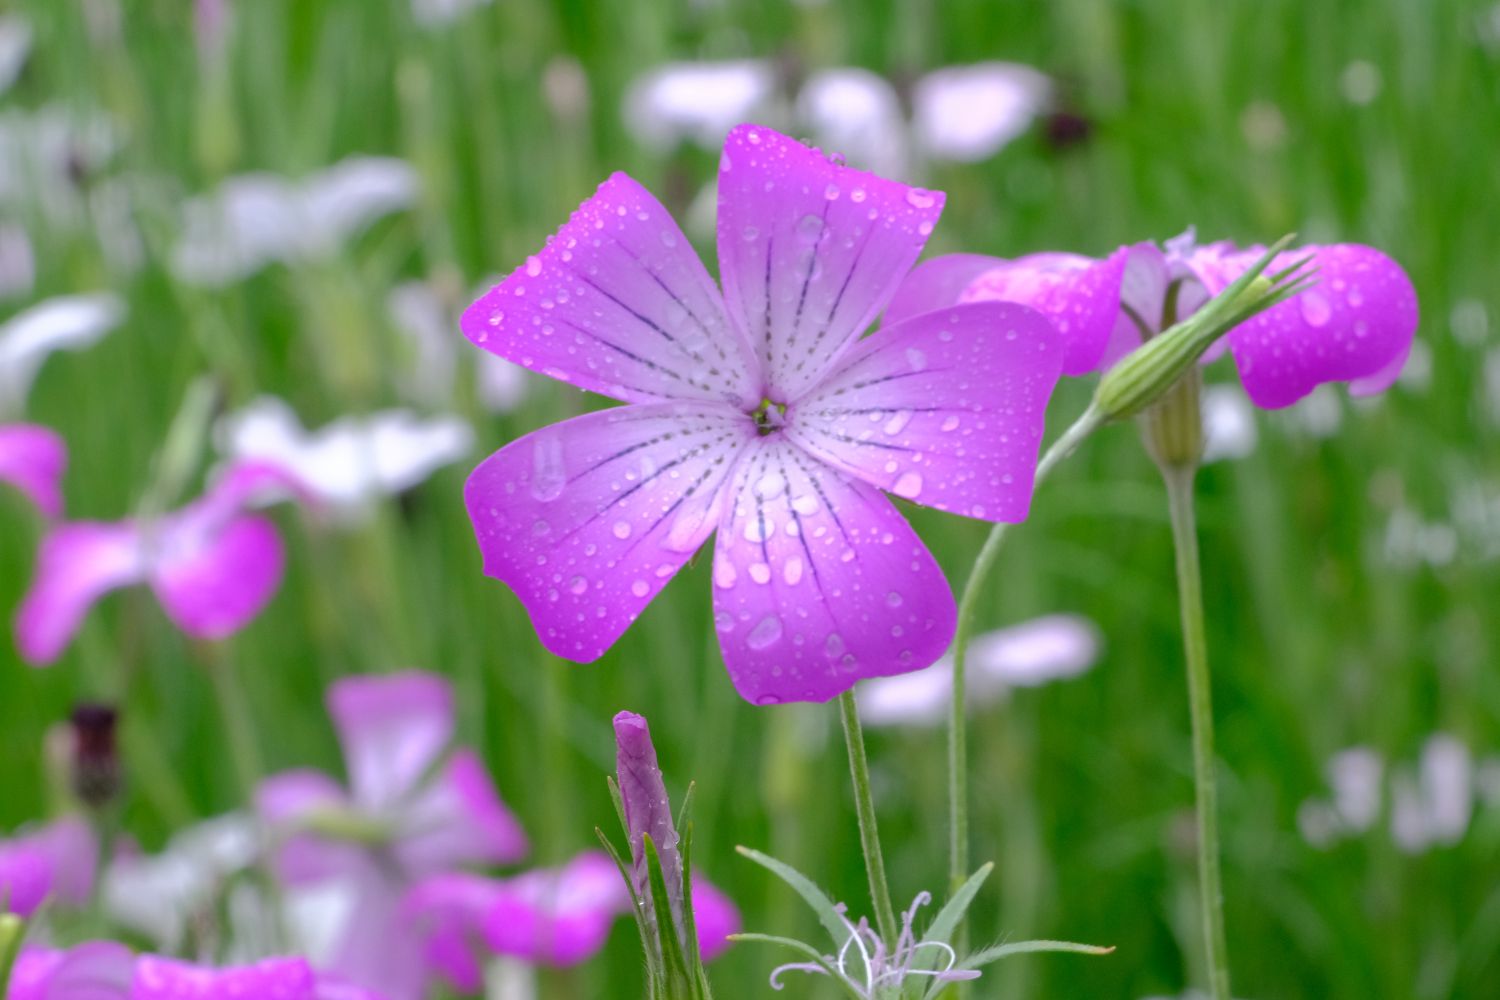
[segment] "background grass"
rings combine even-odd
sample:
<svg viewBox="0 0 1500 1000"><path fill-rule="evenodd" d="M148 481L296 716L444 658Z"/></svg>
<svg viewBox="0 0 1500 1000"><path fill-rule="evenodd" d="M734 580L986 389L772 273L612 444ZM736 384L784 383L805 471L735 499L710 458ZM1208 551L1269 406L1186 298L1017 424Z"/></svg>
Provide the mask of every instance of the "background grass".
<svg viewBox="0 0 1500 1000"><path fill-rule="evenodd" d="M1466 536L1450 565L1411 568L1386 557L1387 524L1397 508L1446 519L1462 490L1500 506L1500 454L1482 386L1500 263L1500 67L1486 7L1457 0L1011 3L832 0L826 4L500 1L445 31L420 31L400 1L239 2L220 80L200 70L182 0L129 0L115 41L91 41L84 10L109 4L29 0L37 48L6 104L104 109L126 140L109 173L131 179L148 265L117 274L90 235L36 228L39 296L112 287L129 301L127 324L94 350L51 360L30 399L27 417L59 428L73 453L66 486L72 516L115 518L130 509L188 381L211 370L238 405L261 391L286 396L310 424L392 403L403 358L383 304L395 281L437 274L465 287L518 264L611 169L627 169L681 211L717 161L709 152L657 156L633 142L618 113L625 84L664 59L777 56L794 66L863 65L904 81L927 68L1000 57L1053 72L1095 128L1087 143L1057 152L1034 131L984 164L939 167L927 182L951 197L930 249L1014 254L1052 247L1090 253L1196 226L1203 238L1350 240L1379 244L1405 264L1419 289L1432 383L1347 412L1337 436L1309 440L1260 415L1262 446L1248 459L1209 467L1199 486L1221 759L1229 937L1239 997L1487 998L1500 982L1500 814L1482 812L1461 844L1413 857L1397 852L1384 828L1323 852L1297 835L1296 806L1325 791L1322 762L1353 742L1411 761L1433 730L1451 731L1479 754L1500 748L1500 539ZM591 846L594 826L613 820L601 777L612 761L608 717L625 706L648 713L674 791L697 779L697 859L743 906L749 928L815 938L815 923L786 890L730 850L741 842L784 857L861 910L867 906L847 777L832 707L750 708L731 691L709 627L707 558L699 558L600 663L574 667L546 656L505 588L484 579L459 497L468 462L449 468L355 533L327 533L279 511L290 542L289 579L267 613L230 644L270 765L337 764L320 692L333 676L417 666L444 672L459 685L463 735L483 750L546 862ZM1089 615L1108 637L1104 662L1084 679L1022 693L974 721L975 854L1000 868L974 909L977 937L1062 937L1119 946L1111 958L1022 957L984 977L979 996L1136 997L1198 981L1192 911L1190 751L1163 494L1131 430L1117 427L1095 438L1039 495L1031 522L1013 534L980 621L988 627L1059 609ZM141 593L109 598L58 666L33 672L0 646L0 830L43 811L42 733L83 695L123 696L130 828L150 847L181 821L234 808L240 799L202 660ZM419 209L381 223L332 264L268 271L219 293L175 286L163 266L174 201L244 169L302 174L352 152L401 154L421 168L426 194ZM945 865L942 733L871 735L887 855L898 897L941 887ZM571 389L538 383L526 408L497 420L460 397L486 452L531 428L593 404ZM598 961L544 981L551 997L627 995L639 963L624 925ZM19 603L39 531L20 503L0 495L0 609ZM984 526L912 510L913 518L953 580L963 580ZM713 969L721 997L758 996L778 955L741 945ZM576 116L556 115L541 82L559 67L581 69L589 100ZM1344 99L1339 80L1354 59L1376 66L1382 87L1363 107ZM1069 386L1056 400L1054 429L1080 410L1089 387ZM823 984L795 982L786 996L829 996Z"/></svg>

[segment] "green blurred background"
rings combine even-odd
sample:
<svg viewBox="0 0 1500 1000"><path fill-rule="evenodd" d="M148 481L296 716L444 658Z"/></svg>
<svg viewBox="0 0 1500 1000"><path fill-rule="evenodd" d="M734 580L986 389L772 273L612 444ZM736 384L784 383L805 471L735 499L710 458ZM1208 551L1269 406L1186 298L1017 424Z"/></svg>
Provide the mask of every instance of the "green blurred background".
<svg viewBox="0 0 1500 1000"><path fill-rule="evenodd" d="M1481 805L1459 843L1410 856L1397 849L1385 824L1323 851L1298 834L1298 805L1327 793L1323 762L1353 743L1409 764L1436 730L1455 734L1477 757L1500 751L1500 486L1491 320L1500 305L1500 13L1460 0L1014 3L829 0L825 3L499 0L440 30L419 28L405 0L235 3L222 64L200 66L186 0L125 0L100 31L101 0L9 3L33 23L35 48L6 110L56 104L108 113L124 140L105 170L129 181L147 264L120 272L87 229L34 226L36 297L111 288L128 300L127 322L95 349L49 361L26 412L67 437L69 514L114 519L130 510L189 381L215 372L235 406L264 391L288 398L309 425L393 404L406 357L384 305L393 284L422 277L465 289L522 261L611 170L628 170L681 214L718 162L710 151L650 152L623 125L620 100L633 77L665 60L773 57L792 75L831 65L866 66L903 83L935 67L1004 58L1044 69L1092 128L1085 140L1059 149L1041 124L984 163L934 165L924 182L950 195L930 251L1106 250L1196 226L1203 239L1357 241L1378 244L1406 265L1419 291L1430 372L1357 409L1341 396L1338 433L1322 439L1262 413L1256 452L1206 469L1199 490L1220 756L1228 926L1237 997L1490 998L1500 992L1500 807ZM289 540L288 580L268 611L230 644L269 765L338 764L320 693L335 676L416 666L444 672L459 686L463 736L481 747L546 863L592 846L594 825L613 826L602 775L613 763L608 718L621 707L647 713L675 795L697 780L697 862L743 906L748 929L818 939L815 921L784 886L732 853L735 843L763 848L808 872L859 912L869 905L834 707L751 708L732 692L710 626L707 558L697 560L602 661L577 667L545 655L514 598L482 575L459 490L472 461L533 427L597 404L571 389L538 381L522 410L496 419L465 394L450 404L475 422L479 449L352 533L321 530L286 508L275 513ZM1172 996L1197 981L1188 728L1163 491L1131 428L1102 432L1043 490L979 607L982 629L1062 610L1093 618L1107 639L1102 663L1086 677L1020 693L973 721L974 851L999 869L973 910L976 939L1054 937L1118 946L1112 957L1035 956L994 967L974 990L982 997ZM45 810L43 732L85 694L123 695L129 829L152 848L178 823L235 808L240 798L202 656L169 626L147 593L109 597L56 667L30 670L0 641L0 830ZM270 269L221 291L181 287L166 270L176 201L247 169L302 175L352 153L401 155L422 171L422 204L379 223L330 263ZM941 888L946 868L943 733L918 730L869 734L887 857L897 898ZM621 924L599 960L543 980L546 996L628 996L639 969L635 937ZM40 525L10 493L0 496L0 607L8 615L25 590ZM956 585L964 579L985 526L912 508L912 517ZM721 997L760 996L779 954L742 944L711 970ZM1412 516L1458 532L1449 559L1412 558L1394 524ZM1056 397L1053 432L1080 411L1090 386L1074 383ZM832 996L826 982L796 980L785 996Z"/></svg>

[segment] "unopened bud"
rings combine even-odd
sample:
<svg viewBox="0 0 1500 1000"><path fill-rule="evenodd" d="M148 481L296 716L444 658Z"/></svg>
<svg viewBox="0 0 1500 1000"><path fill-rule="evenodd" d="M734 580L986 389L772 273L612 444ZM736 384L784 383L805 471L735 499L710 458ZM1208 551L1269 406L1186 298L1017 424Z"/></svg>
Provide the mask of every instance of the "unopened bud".
<svg viewBox="0 0 1500 1000"><path fill-rule="evenodd" d="M118 714L114 707L97 703L82 703L75 707L71 717L72 753L69 770L69 782L73 794L89 808L97 810L106 806L116 798L121 786L121 770L116 741Z"/></svg>
<svg viewBox="0 0 1500 1000"><path fill-rule="evenodd" d="M0 996L10 996L9 984L11 973L21 948L25 933L25 924L18 915L4 911L4 907L0 905Z"/></svg>
<svg viewBox="0 0 1500 1000"><path fill-rule="evenodd" d="M1204 353L1235 326L1305 289L1310 278L1302 269L1304 261L1269 278L1262 273L1293 238L1288 235L1269 249L1233 283L1194 314L1147 341L1108 371L1098 384L1093 403L1105 420L1125 419L1141 413L1165 395L1188 371L1193 370Z"/></svg>

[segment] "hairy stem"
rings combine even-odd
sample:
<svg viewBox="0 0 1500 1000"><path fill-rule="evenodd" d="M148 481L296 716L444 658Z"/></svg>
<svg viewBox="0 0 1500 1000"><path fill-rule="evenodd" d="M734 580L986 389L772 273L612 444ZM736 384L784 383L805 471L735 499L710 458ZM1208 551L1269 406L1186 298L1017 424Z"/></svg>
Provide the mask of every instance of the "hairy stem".
<svg viewBox="0 0 1500 1000"><path fill-rule="evenodd" d="M1184 643L1191 722L1196 793L1198 872L1202 932L1212 1000L1230 1000L1230 990L1220 865L1212 708L1203 601L1193 495L1194 471L1193 467L1163 467L1169 502Z"/></svg>
<svg viewBox="0 0 1500 1000"><path fill-rule="evenodd" d="M997 560L1008 525L998 521L992 527L966 583L958 605L956 629L953 647L953 678L948 735L950 891L956 890L969 877L968 829L969 825L966 714L966 659L974 625L975 605ZM1102 423L1101 415L1092 406L1049 448L1038 463L1034 484L1034 490L1058 464L1075 450L1079 443Z"/></svg>
<svg viewBox="0 0 1500 1000"><path fill-rule="evenodd" d="M849 759L861 840L877 927L888 947L894 947L898 927L891 899L878 832L863 734L853 690L849 690L838 696Z"/></svg>

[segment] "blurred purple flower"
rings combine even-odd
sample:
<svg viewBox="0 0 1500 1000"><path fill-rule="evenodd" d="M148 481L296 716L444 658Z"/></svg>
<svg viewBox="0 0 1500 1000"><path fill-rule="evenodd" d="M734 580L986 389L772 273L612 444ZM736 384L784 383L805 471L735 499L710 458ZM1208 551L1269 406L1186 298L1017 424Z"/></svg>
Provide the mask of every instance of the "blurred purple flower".
<svg viewBox="0 0 1500 1000"><path fill-rule="evenodd" d="M54 527L42 541L32 584L16 615L16 643L23 657L35 666L52 663L69 644L89 607L109 590L144 583L152 588L168 617L188 635L202 639L222 639L243 627L263 609L279 585L283 568L283 546L272 522L244 510L269 489L296 492L300 486L282 470L262 464L244 463L231 468L198 500L149 522L133 518L117 522L64 522Z"/></svg>
<svg viewBox="0 0 1500 1000"><path fill-rule="evenodd" d="M729 134L720 164L718 237L722 295L663 206L626 174L611 176L541 252L465 312L462 330L479 346L540 372L631 404L565 421L516 441L481 464L467 483L466 498L489 575L508 583L528 609L541 642L558 655L585 662L601 657L717 527L713 580L715 621L728 670L739 693L752 702L827 701L863 678L914 671L936 660L952 637L956 607L941 569L882 490L944 510L990 520L1018 521L1026 517L1045 410L1063 359L1051 325L1029 309L988 302L924 316L861 339L925 244L944 196L855 171L769 129L743 125Z"/></svg>
<svg viewBox="0 0 1500 1000"><path fill-rule="evenodd" d="M1079 675L1089 669L1099 659L1101 643L1099 630L1088 620L1075 615L1055 614L979 635L971 643L966 666L967 706L971 710L1000 700L1010 688L1034 686ZM859 706L862 719L869 725L933 726L945 721L951 705L953 661L947 654L928 669L911 674L873 681L862 688Z"/></svg>
<svg viewBox="0 0 1500 1000"><path fill-rule="evenodd" d="M384 990L395 1000L419 996L424 980L422 947L409 933L401 899L415 882L466 865L517 861L527 850L526 836L499 796L478 755L470 749L448 750L454 731L453 693L447 681L431 673L407 672L376 678L346 678L329 687L328 704L344 752L349 778L348 792L328 775L310 769L288 772L266 779L258 793L258 808L272 830L283 838L275 860L281 876L294 885L342 879L352 885L355 897L351 922L344 929L328 967L355 983Z"/></svg>
<svg viewBox="0 0 1500 1000"><path fill-rule="evenodd" d="M66 466L67 456L65 444L56 433L42 426L27 424L0 425L0 482L8 483L22 492L48 517L59 517L62 511L61 479Z"/></svg>
<svg viewBox="0 0 1500 1000"><path fill-rule="evenodd" d="M55 900L73 906L82 906L88 902L93 887L98 850L97 841L89 825L81 819L69 818L55 821L34 831L0 842L0 912L13 912L26 918L45 902Z"/></svg>
<svg viewBox="0 0 1500 1000"><path fill-rule="evenodd" d="M1144 331L1154 334L1164 329L1164 308L1175 285L1175 319L1184 319L1225 288L1257 260L1264 248L1238 249L1227 243L1196 246L1191 233L1167 242L1165 251L1148 242L1120 249L1102 261L1066 253L1040 253L1011 261L966 254L935 257L914 270L885 315L888 323L968 302L1007 301L1032 305L1053 320L1066 343L1065 374L1079 375L1113 363L1140 343ZM1408 356L1419 317L1414 288L1401 266L1374 248L1350 243L1302 247L1279 255L1268 268L1273 273L1312 253L1317 285L1235 328L1205 356L1208 361L1228 351L1233 355L1246 391L1257 406L1272 409L1291 405L1325 382L1348 381L1355 396L1379 393L1395 382Z"/></svg>
<svg viewBox="0 0 1500 1000"><path fill-rule="evenodd" d="M615 922L631 910L630 897L613 862L601 852L585 852L559 868L536 870L503 880L463 873L442 874L421 882L409 895L405 905L423 943L429 966L461 991L474 992L481 986L484 953L514 957L535 964L566 966L577 964L595 955L604 945ZM708 962L728 947L728 936L741 928L738 910L726 895L695 873L694 904L702 957Z"/></svg>
<svg viewBox="0 0 1500 1000"><path fill-rule="evenodd" d="M67 949L57 949L27 946L23 948L13 968L6 1000L134 1000L130 986L135 959L128 948L116 942L92 941Z"/></svg>

